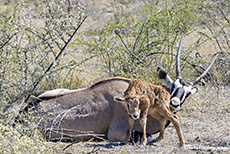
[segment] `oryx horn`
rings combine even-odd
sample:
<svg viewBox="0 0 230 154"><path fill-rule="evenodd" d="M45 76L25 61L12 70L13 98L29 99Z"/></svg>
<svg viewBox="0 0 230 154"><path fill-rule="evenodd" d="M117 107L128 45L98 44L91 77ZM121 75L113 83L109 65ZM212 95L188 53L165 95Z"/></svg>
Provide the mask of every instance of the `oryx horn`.
<svg viewBox="0 0 230 154"><path fill-rule="evenodd" d="M212 61L201 75L189 83L192 85L194 85L199 82L199 80L205 76L208 72L215 61L219 54L220 53L216 54L216 55Z"/></svg>
<svg viewBox="0 0 230 154"><path fill-rule="evenodd" d="M181 35L181 39L179 43L178 50L177 48L176 62L176 79L181 79L180 64L180 54L181 48L183 37L183 32Z"/></svg>

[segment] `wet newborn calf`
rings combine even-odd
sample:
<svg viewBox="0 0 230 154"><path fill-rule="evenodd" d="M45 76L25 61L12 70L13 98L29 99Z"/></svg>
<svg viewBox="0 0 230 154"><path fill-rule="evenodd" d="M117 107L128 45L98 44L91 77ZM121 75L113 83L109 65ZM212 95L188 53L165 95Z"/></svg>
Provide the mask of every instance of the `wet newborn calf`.
<svg viewBox="0 0 230 154"><path fill-rule="evenodd" d="M166 120L166 119L172 122L177 132L179 138L180 144L181 147L185 144L181 129L180 124L175 115L171 112L169 107L170 95L162 86L149 83L137 79L133 79L130 83L128 88L125 92L124 98L114 97L114 100L117 101L126 103L126 107L129 115L130 116L129 121L129 130L125 139L125 140L122 142L127 143L130 137L132 128L135 120L139 119L140 123L142 127L143 134L142 141L143 145L146 145L147 141L146 134L146 128L147 116L148 114L159 121L160 125L160 134L158 138L160 140L164 138L164 128Z"/></svg>

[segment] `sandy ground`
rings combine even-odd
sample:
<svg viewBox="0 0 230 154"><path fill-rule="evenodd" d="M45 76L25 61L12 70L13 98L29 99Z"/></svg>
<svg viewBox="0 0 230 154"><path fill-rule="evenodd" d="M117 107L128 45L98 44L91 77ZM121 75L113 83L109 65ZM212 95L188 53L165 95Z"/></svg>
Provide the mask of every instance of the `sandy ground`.
<svg viewBox="0 0 230 154"><path fill-rule="evenodd" d="M199 91L188 99L184 104L182 108L183 108L178 114L186 144L183 148L179 148L178 145L179 141L174 126L171 124L165 131L165 139L159 142L151 143L144 147L139 145L130 145L132 144L125 145L121 145L118 143L111 143L107 140L98 142L94 141L82 142L76 143L71 145L70 143L51 143L56 147L60 148L61 151L65 148L64 152L73 153L119 153L123 154L144 153L199 153L230 153L230 87L221 87L217 88L215 87L208 86L204 87L198 87ZM151 136L155 139L158 135L158 134Z"/></svg>

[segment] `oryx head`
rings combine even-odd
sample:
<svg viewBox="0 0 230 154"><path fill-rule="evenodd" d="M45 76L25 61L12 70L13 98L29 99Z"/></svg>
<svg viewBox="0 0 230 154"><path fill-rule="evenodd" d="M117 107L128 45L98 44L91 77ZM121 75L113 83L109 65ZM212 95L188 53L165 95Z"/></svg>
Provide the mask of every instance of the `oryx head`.
<svg viewBox="0 0 230 154"><path fill-rule="evenodd" d="M201 75L192 81L190 82L186 82L181 78L180 65L180 53L183 36L181 38L177 52L176 59L176 80L174 81L170 78L164 70L160 68L157 69L158 78L162 81L166 83L168 85L167 89L169 92L171 96L171 98L169 104L171 109L174 110L179 110L181 106L184 102L188 96L197 92L198 90L194 85L199 82L200 79L203 78L210 69L216 59L218 55L219 54L217 54L209 65Z"/></svg>
<svg viewBox="0 0 230 154"><path fill-rule="evenodd" d="M131 95L126 95L124 98L115 96L114 99L117 102L121 102L125 103L127 111L130 117L134 119L135 120L137 120L140 116L140 112L141 112L139 107L140 103L140 100L146 93L144 90L143 94Z"/></svg>

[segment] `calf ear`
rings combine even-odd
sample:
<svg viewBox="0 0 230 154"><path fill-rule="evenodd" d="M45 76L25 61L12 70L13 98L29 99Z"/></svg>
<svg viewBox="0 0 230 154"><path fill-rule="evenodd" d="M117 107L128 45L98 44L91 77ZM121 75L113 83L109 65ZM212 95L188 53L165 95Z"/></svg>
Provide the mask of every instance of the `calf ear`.
<svg viewBox="0 0 230 154"><path fill-rule="evenodd" d="M117 96L114 96L114 101L119 102L124 102L125 99Z"/></svg>
<svg viewBox="0 0 230 154"><path fill-rule="evenodd" d="M147 91L143 91L143 94L139 94L138 93L137 98L140 99L145 96L146 92Z"/></svg>
<svg viewBox="0 0 230 154"><path fill-rule="evenodd" d="M169 77L165 71L159 67L157 69L157 74L159 79L164 82L169 86L171 86L173 84L173 80Z"/></svg>

